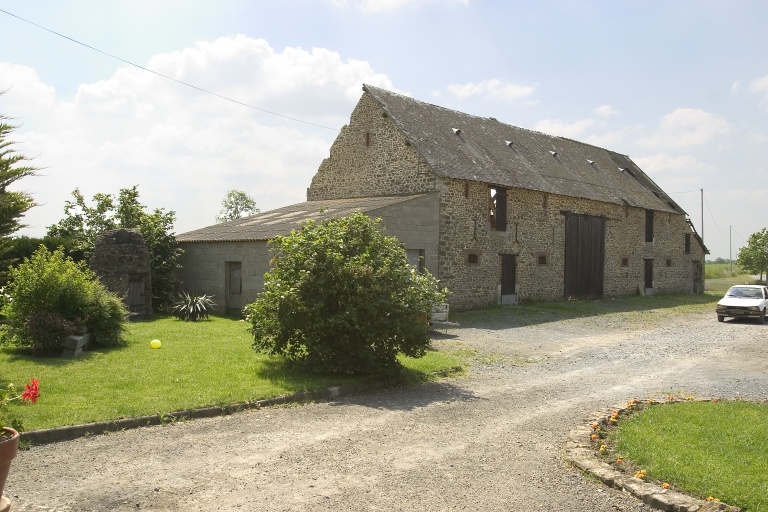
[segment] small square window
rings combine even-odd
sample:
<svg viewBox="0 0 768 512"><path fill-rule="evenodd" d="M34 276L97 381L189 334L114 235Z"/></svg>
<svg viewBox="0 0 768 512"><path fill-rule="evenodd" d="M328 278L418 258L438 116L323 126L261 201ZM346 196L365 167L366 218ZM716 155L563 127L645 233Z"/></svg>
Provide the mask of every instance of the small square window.
<svg viewBox="0 0 768 512"><path fill-rule="evenodd" d="M629 262L628 258L622 258L621 261L621 266L625 267L629 266Z"/></svg>
<svg viewBox="0 0 768 512"><path fill-rule="evenodd" d="M666 265L667 267L671 267L672 265L672 260L670 259L666 259Z"/></svg>
<svg viewBox="0 0 768 512"><path fill-rule="evenodd" d="M539 255L537 259L539 265L546 265L547 263L547 256L545 255Z"/></svg>
<svg viewBox="0 0 768 512"><path fill-rule="evenodd" d="M470 264L478 264L479 262L479 258L478 254L470 253L467 257L467 263Z"/></svg>

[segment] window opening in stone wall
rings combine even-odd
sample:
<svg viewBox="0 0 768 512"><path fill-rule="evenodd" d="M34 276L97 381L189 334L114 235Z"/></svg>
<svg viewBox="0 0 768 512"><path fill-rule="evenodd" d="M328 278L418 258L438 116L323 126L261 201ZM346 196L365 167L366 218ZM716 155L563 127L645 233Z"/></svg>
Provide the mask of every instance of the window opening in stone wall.
<svg viewBox="0 0 768 512"><path fill-rule="evenodd" d="M548 194L543 194L543 199L542 208L546 210L548 206Z"/></svg>
<svg viewBox="0 0 768 512"><path fill-rule="evenodd" d="M672 260L670 259L666 259L666 265L667 267L671 267L672 265Z"/></svg>
<svg viewBox="0 0 768 512"><path fill-rule="evenodd" d="M654 240L654 211L650 209L646 210L645 233L645 243L652 243Z"/></svg>
<svg viewBox="0 0 768 512"><path fill-rule="evenodd" d="M491 229L499 231L506 231L507 225L507 191L505 188L495 187L490 187L489 206L489 217Z"/></svg>
<svg viewBox="0 0 768 512"><path fill-rule="evenodd" d="M542 254L540 256L539 254L537 259L538 265L546 265L547 263L547 256Z"/></svg>
<svg viewBox="0 0 768 512"><path fill-rule="evenodd" d="M469 196L469 184L470 183L466 182L464 184L464 198L468 198Z"/></svg>
<svg viewBox="0 0 768 512"><path fill-rule="evenodd" d="M629 266L629 261L627 257L621 259L621 265L622 267L626 267Z"/></svg>
<svg viewBox="0 0 768 512"><path fill-rule="evenodd" d="M479 258L478 254L470 253L467 258L467 263L470 264L478 264L479 262Z"/></svg>
<svg viewBox="0 0 768 512"><path fill-rule="evenodd" d="M365 135L365 146L368 147L370 146L371 140L371 136L370 132L366 132Z"/></svg>
<svg viewBox="0 0 768 512"><path fill-rule="evenodd" d="M425 249L406 249L406 253L408 260L409 264L416 268L418 272L422 273L425 269L424 263Z"/></svg>
<svg viewBox="0 0 768 512"><path fill-rule="evenodd" d="M684 250L685 254L690 254L691 248L691 235L689 234L685 234L684 243Z"/></svg>

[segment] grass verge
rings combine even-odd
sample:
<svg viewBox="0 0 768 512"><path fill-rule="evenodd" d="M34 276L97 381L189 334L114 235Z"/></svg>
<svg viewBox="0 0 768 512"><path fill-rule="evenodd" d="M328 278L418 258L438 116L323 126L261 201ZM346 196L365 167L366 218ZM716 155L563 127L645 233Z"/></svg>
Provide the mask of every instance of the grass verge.
<svg viewBox="0 0 768 512"><path fill-rule="evenodd" d="M34 358L7 347L0 348L0 385L12 382L22 388L32 377L39 380L42 394L36 405L11 405L11 412L23 420L26 431L172 412L180 410L258 400L330 386L364 382L372 377L333 375L312 375L291 370L279 359L255 352L251 347L252 339L243 321L214 317L202 322L182 322L172 318L161 318L128 324L127 347L89 351L76 358ZM406 370L392 384L425 381L433 378L433 372L461 367L460 359L445 351L431 351L423 358L400 358ZM158 351L149 348L152 339L159 339L163 346Z"/></svg>
<svg viewBox="0 0 768 512"><path fill-rule="evenodd" d="M674 488L702 498L713 497L729 504L739 506L747 512L768 512L768 435L768 405L744 402L684 402L649 406L621 421L618 427L610 433L609 440L616 455L646 471L647 479L668 482Z"/></svg>

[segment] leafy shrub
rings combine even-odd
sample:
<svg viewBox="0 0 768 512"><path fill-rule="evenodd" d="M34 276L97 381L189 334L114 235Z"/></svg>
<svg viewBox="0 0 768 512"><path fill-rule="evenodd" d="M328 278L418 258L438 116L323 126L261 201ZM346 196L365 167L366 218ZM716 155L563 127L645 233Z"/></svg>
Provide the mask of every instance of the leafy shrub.
<svg viewBox="0 0 768 512"><path fill-rule="evenodd" d="M191 296L185 292L178 293L179 299L172 306L171 310L175 317L184 321L196 321L208 318L210 309L216 306L212 299L213 296L205 294L201 296Z"/></svg>
<svg viewBox="0 0 768 512"><path fill-rule="evenodd" d="M76 323L67 320L58 313L46 311L33 311L27 317L24 323L24 327L30 342L30 347L37 353L46 353L55 347L60 349L62 341L68 336L75 333L76 327Z"/></svg>
<svg viewBox="0 0 768 512"><path fill-rule="evenodd" d="M420 273L409 264L405 251L396 238L386 236L380 229L380 220L375 221L360 212L349 217L322 222L308 221L288 236L275 238L271 243L275 252L271 270L265 275L264 291L244 311L254 338L254 348L264 352L281 355L314 371L348 373L389 373L401 368L396 358L399 351L410 357L423 357L430 343L428 319L433 304L444 300L446 294L438 288L436 280L428 273Z"/></svg>
<svg viewBox="0 0 768 512"><path fill-rule="evenodd" d="M126 310L121 300L105 288L90 270L66 257L61 249L51 252L41 245L31 257L9 272L10 281L6 289L12 300L4 305L0 311L6 318L7 325L3 340L32 349L37 355L52 355L61 350L61 337L73 332L75 327L86 327L92 334L92 344L96 346L112 346L122 343L122 334L125 328Z"/></svg>

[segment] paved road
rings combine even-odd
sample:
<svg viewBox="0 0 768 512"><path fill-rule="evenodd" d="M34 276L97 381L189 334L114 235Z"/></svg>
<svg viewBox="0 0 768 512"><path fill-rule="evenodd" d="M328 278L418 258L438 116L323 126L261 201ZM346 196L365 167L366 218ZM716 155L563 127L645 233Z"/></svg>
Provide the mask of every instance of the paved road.
<svg viewBox="0 0 768 512"><path fill-rule="evenodd" d="M641 312L626 315L542 322L527 326L512 321L480 321L435 338L437 346L470 348L478 353L468 376L410 388L366 393L326 403L264 409L224 417L121 432L32 448L15 459L6 489L16 512L46 510L101 511L105 510L382 511L402 510L415 511L650 511L635 498L605 487L562 463L561 449L566 433L598 409L632 399L671 394L768 399L768 325L716 321L714 315L668 316Z"/></svg>

